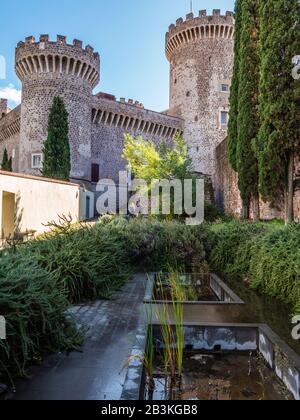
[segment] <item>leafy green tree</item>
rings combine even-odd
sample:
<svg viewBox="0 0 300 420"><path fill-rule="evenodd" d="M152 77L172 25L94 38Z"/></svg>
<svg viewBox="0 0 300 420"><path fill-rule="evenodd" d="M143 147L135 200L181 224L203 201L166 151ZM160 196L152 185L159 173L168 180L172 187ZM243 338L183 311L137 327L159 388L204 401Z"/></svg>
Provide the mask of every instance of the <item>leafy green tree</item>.
<svg viewBox="0 0 300 420"><path fill-rule="evenodd" d="M192 162L189 156L187 148L183 138L180 136L175 137L173 141L174 143L172 148L165 144L158 146L153 142L144 140L143 137L135 138L127 134L125 137L125 143L122 157L128 162L128 167L132 172L136 179L146 181L147 187L143 186L139 189L139 193L148 199L148 195L150 191L153 181L170 180L175 180L195 179L192 169ZM171 191L170 204L171 202L171 213L170 217L174 218L174 191ZM194 187L194 193L195 191L195 184Z"/></svg>
<svg viewBox="0 0 300 420"><path fill-rule="evenodd" d="M294 219L293 210L294 182L293 176L294 170L294 158L299 152L300 145L299 132L300 116L295 96L295 82L292 76L293 64L293 57L299 54L299 41L300 37L299 28L299 0L263 0L260 5L260 52L261 64L259 90L259 105L260 127L257 145L257 154L259 162L260 191L264 200L269 201L274 208L280 200L285 201L285 214L286 222L290 222Z"/></svg>
<svg viewBox="0 0 300 420"><path fill-rule="evenodd" d="M251 201L253 205L254 220L259 220L259 214L258 165L254 147L259 128L259 123L257 107L258 107L258 85L260 64L259 51L259 6L260 0L243 0L241 6L241 23L240 21L241 33L239 39L239 49L238 53L239 59L239 89L238 102L236 159L235 163L239 178L239 188L243 204L243 218L248 219Z"/></svg>
<svg viewBox="0 0 300 420"><path fill-rule="evenodd" d="M12 172L12 158L8 158L8 153L6 147L3 154L2 164L1 162L1 168L2 170Z"/></svg>
<svg viewBox="0 0 300 420"><path fill-rule="evenodd" d="M71 170L70 155L70 148L68 135L69 131L68 120L68 114L64 104L63 99L59 97L55 97L49 114L48 125L48 137L44 144L43 152L44 156L42 173L44 177L46 177L63 180L69 180L70 170Z"/></svg>
<svg viewBox="0 0 300 420"><path fill-rule="evenodd" d="M235 26L235 37L234 58L234 62L233 75L230 96L230 110L229 114L228 135L228 153L229 161L233 169L237 172L237 153L238 131L237 123L238 113L239 84L240 78L240 58L239 54L240 50L241 26L242 22L242 4L243 0L236 0L235 9L235 17L236 21Z"/></svg>
<svg viewBox="0 0 300 420"><path fill-rule="evenodd" d="M123 158L127 160L130 168L136 178L145 180L146 182L150 182L154 179L167 179L169 180L175 178L182 180L192 176L192 162L189 156L187 147L183 138L180 136L175 137L173 147L170 147L165 144L158 146L153 142L144 140L143 137L135 138L127 134L125 137L125 144L123 152Z"/></svg>

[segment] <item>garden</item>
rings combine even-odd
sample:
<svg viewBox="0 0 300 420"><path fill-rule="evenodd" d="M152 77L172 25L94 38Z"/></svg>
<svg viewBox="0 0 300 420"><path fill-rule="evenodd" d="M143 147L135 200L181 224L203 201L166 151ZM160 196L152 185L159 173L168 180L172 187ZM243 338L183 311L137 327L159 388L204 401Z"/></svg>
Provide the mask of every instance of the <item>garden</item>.
<svg viewBox="0 0 300 420"><path fill-rule="evenodd" d="M230 288L254 294L256 299L270 299L285 308L286 314L284 335L288 336L292 315L300 313L300 287L299 283L300 261L299 224L285 226L279 222L253 224L237 221L218 221L197 226L187 226L175 221L160 221L153 219L104 216L93 224L72 225L63 223L52 232L31 242L4 250L0 253L0 312L5 315L7 322L7 340L0 340L0 382L12 385L17 377L26 375L30 366L41 362L48 353L79 349L84 339L85 330L77 326L68 309L71 305L98 299L109 299L137 272L150 272L173 273L173 288L169 289L167 299L173 306L174 296L172 290L176 290L177 325L181 326L182 302L186 300L205 301L211 292L204 283L204 288L191 288L192 282L188 281L183 288L179 281L184 273L199 273L200 278L206 279L210 270L231 278ZM166 325L165 337L177 337L177 333L170 334L170 323L159 318L160 323ZM163 287L156 291L162 301L167 289ZM169 317L164 309L159 316ZM272 320L263 318L264 322L272 324ZM162 275L161 282L165 284L166 280ZM297 342L293 343L297 352Z"/></svg>

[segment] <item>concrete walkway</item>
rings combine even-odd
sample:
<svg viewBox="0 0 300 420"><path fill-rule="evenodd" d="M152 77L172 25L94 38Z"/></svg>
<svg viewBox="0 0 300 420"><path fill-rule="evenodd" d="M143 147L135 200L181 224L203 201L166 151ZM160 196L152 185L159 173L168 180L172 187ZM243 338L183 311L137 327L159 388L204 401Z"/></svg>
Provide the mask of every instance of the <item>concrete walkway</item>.
<svg viewBox="0 0 300 420"><path fill-rule="evenodd" d="M126 369L121 370L131 353L136 337L136 330L141 313L143 297L145 293L144 275L137 275L132 281L125 285L122 291L118 293L113 301L99 301L86 305L79 306L72 309L77 318L79 323L89 327L86 340L81 353L76 351L69 354L60 354L51 356L39 367L33 368L31 379L20 381L17 385L16 400L119 400L126 374Z"/></svg>

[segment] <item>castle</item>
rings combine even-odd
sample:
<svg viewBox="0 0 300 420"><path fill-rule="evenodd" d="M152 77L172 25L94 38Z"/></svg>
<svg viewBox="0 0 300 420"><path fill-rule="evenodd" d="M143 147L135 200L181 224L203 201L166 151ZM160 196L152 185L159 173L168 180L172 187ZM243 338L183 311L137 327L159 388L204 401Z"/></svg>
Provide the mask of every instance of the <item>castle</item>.
<svg viewBox="0 0 300 420"><path fill-rule="evenodd" d="M47 125L49 110L55 96L61 96L64 100L69 116L71 159L71 180L84 184L93 191L98 180L108 178L117 181L119 171L125 169L126 163L122 158L124 134L128 133L158 142L170 142L177 133L183 134L193 160L195 171L214 179L216 170L215 149L226 137L227 131L229 95L233 63L234 16L231 11L222 16L220 10L214 10L212 16L208 16L206 12L201 10L196 18L192 12L186 16L186 20L178 19L175 25L171 25L166 35L166 56L170 63L170 109L163 113L146 110L140 102L122 98L118 101L114 96L104 93L92 94L100 79L100 56L89 45L84 48L81 41L75 39L71 46L64 36L58 36L55 42L49 40L49 35L41 35L38 41L32 36L26 38L24 42L19 42L16 49L16 73L22 83L22 104L9 113L6 100L1 99L0 112L0 157L6 148L12 159L13 171L39 176L41 167L43 143L47 137Z"/></svg>

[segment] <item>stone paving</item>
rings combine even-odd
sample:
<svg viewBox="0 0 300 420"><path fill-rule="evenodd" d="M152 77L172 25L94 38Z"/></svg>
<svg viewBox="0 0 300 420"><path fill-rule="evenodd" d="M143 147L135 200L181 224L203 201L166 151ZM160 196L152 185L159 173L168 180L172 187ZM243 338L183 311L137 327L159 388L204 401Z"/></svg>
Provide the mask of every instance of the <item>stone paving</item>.
<svg viewBox="0 0 300 420"><path fill-rule="evenodd" d="M115 299L110 301L99 301L71 308L79 323L88 326L89 330L81 352L64 353L53 355L46 359L42 366L33 368L31 378L27 380L22 380L16 384L17 392L15 396L15 400L116 400L120 399L127 370L123 368L131 353L136 337L136 330L142 310L142 303L145 292L145 275L136 275L132 281L126 284L120 292L116 294Z"/></svg>

